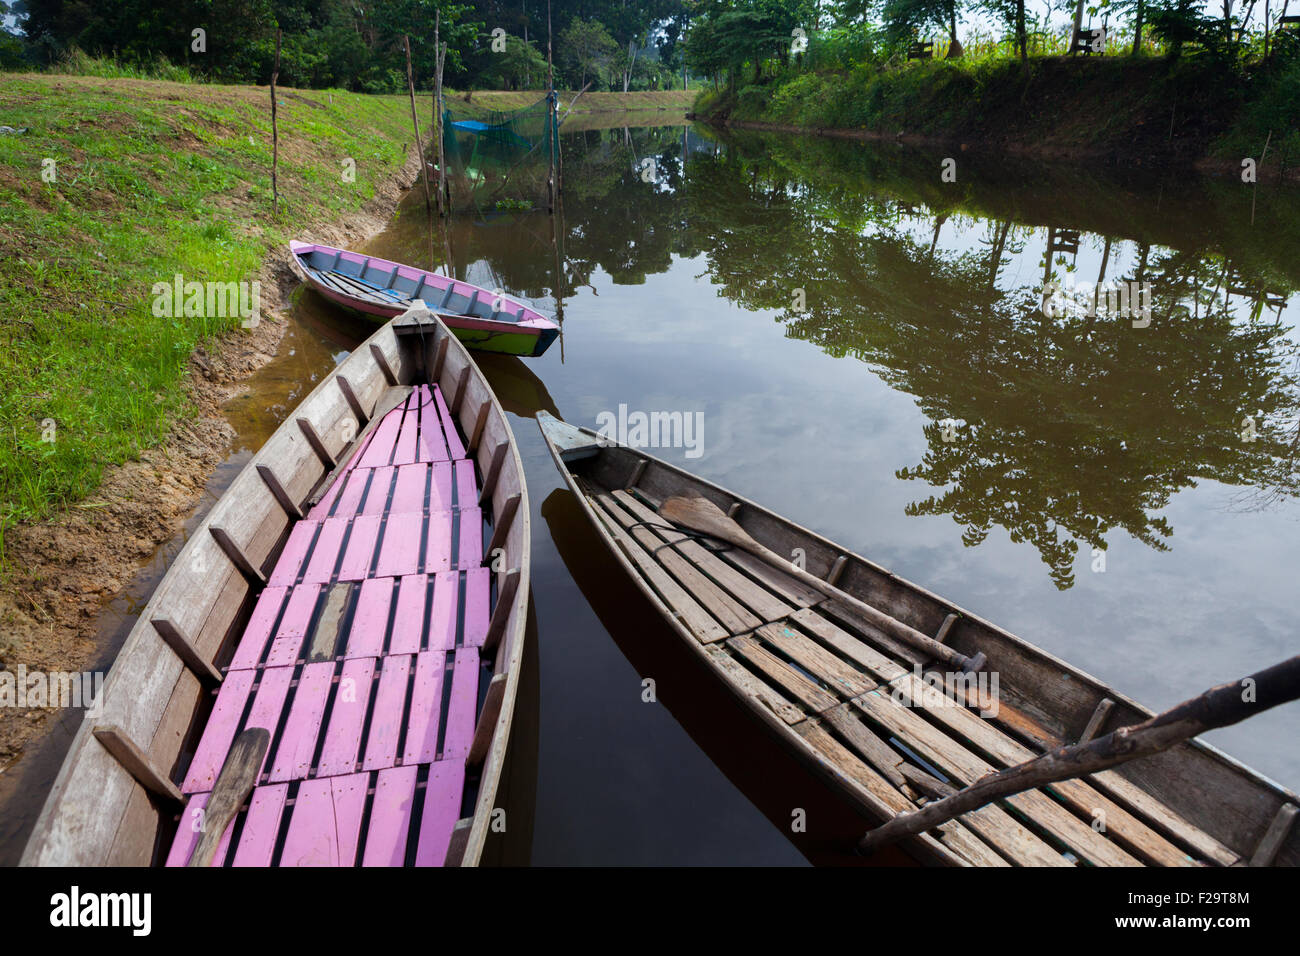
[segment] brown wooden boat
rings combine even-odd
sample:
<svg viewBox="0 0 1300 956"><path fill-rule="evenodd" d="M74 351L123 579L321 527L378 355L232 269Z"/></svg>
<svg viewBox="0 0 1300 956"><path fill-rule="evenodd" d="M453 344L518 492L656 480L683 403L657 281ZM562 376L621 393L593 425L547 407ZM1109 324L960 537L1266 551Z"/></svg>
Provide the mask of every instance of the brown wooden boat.
<svg viewBox="0 0 1300 956"><path fill-rule="evenodd" d="M482 855L509 739L525 638L529 572L529 511L522 467L506 417L463 345L433 313L416 307L386 324L323 379L242 470L181 550L138 619L73 742L23 855L24 865L475 865Z"/></svg>
<svg viewBox="0 0 1300 956"><path fill-rule="evenodd" d="M555 462L611 553L679 635L733 695L873 826L996 772L1063 744L1085 740L1150 718L1151 712L1073 666L777 514L652 456L542 413L537 417ZM1298 797L1197 739L1092 776L1054 783L988 804L902 844L913 858L931 865L1142 866L1294 865L1300 861L1300 834L1294 826ZM672 523L658 512L672 498L709 500L768 550L801 561L804 569L848 596L837 600L771 562ZM899 635L918 632L940 643L943 654L925 653ZM947 670L942 657L979 663L975 671Z"/></svg>

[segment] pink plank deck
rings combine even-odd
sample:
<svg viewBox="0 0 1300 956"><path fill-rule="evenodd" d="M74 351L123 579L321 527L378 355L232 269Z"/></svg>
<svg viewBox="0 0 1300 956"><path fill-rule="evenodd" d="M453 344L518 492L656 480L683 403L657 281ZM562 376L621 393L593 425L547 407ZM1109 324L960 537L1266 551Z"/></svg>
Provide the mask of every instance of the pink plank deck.
<svg viewBox="0 0 1300 956"><path fill-rule="evenodd" d="M426 575L408 575L401 579L388 650L388 654L412 654L420 651L426 617L425 608L428 589Z"/></svg>
<svg viewBox="0 0 1300 956"><path fill-rule="evenodd" d="M455 461L455 471L457 490L458 507L463 509L477 506L479 490L475 474L474 463L466 458Z"/></svg>
<svg viewBox="0 0 1300 956"><path fill-rule="evenodd" d="M382 653L388 626L390 607L393 596L393 578L374 578L362 583L345 651L345 657L375 657Z"/></svg>
<svg viewBox="0 0 1300 956"><path fill-rule="evenodd" d="M410 676L411 657L407 655L391 655L384 658L378 689L372 712L362 769L375 770L394 766L400 738L405 724L405 711L406 693Z"/></svg>
<svg viewBox="0 0 1300 956"><path fill-rule="evenodd" d="M367 836L363 862L363 866L401 866L405 863L406 848L418 768L402 766L379 771Z"/></svg>
<svg viewBox="0 0 1300 956"><path fill-rule="evenodd" d="M454 758L463 760L468 751L475 728L479 674L479 654L477 648L461 647L455 651L451 690L442 754L443 760Z"/></svg>
<svg viewBox="0 0 1300 956"><path fill-rule="evenodd" d="M249 622L230 664L230 670L255 668L261 658L262 652L269 640L278 615L287 593L287 588L271 586L265 589L259 597Z"/></svg>
<svg viewBox="0 0 1300 956"><path fill-rule="evenodd" d="M338 564L345 534L348 528L348 520L341 518L331 518L321 522L319 533L305 569L302 573L302 583L324 583L331 579Z"/></svg>
<svg viewBox="0 0 1300 956"><path fill-rule="evenodd" d="M455 565L460 568L473 568L482 565L485 559L482 535L482 510L476 507L460 511L460 533Z"/></svg>
<svg viewBox="0 0 1300 956"><path fill-rule="evenodd" d="M408 400L408 405L401 419L401 427L395 445L392 463L399 466L413 463L417 461L417 442L419 426L419 409Z"/></svg>
<svg viewBox="0 0 1300 956"><path fill-rule="evenodd" d="M370 471L372 477L362 505L360 509L361 514L381 515L386 512L390 495L393 478L396 470L390 466L381 466Z"/></svg>
<svg viewBox="0 0 1300 956"><path fill-rule="evenodd" d="M407 733L403 755L403 764L419 764L432 762L437 754L438 733L446 655L441 651L427 651L417 655L414 686L410 713L407 720Z"/></svg>
<svg viewBox="0 0 1300 956"><path fill-rule="evenodd" d="M378 515L361 515L352 520L343 560L339 567L337 577L339 581L359 581L369 576L369 571L372 564L380 530L382 518Z"/></svg>
<svg viewBox="0 0 1300 956"><path fill-rule="evenodd" d="M466 604L464 618L464 631L463 644L468 647L481 648L487 633L490 615L489 609L490 599L490 571L486 568L470 569L466 574Z"/></svg>
<svg viewBox="0 0 1300 956"><path fill-rule="evenodd" d="M456 646L457 630L458 576L455 572L444 571L436 574L431 614L429 642L429 650L452 650Z"/></svg>
<svg viewBox="0 0 1300 956"><path fill-rule="evenodd" d="M449 457L454 460L465 458L466 450L459 436L443 396L441 389L434 388L434 399L447 443Z"/></svg>
<svg viewBox="0 0 1300 956"><path fill-rule="evenodd" d="M283 586L292 585L297 579L298 571L306 557L314 539L319 526L317 522L303 520L297 523L290 532L290 536L267 582L272 586Z"/></svg>
<svg viewBox="0 0 1300 956"><path fill-rule="evenodd" d="M483 532L476 474L440 389L422 386L380 422L307 518L295 524L239 641L181 789L190 797L184 814L201 813L234 738L245 728L266 727L273 740L248 806L224 836L215 864L299 866L402 865L414 838L416 865L442 865L460 811L467 777L464 762L475 726L481 670L479 654L490 616L490 572L483 564ZM337 626L347 628L345 647L337 658L306 662L321 606L336 604L334 587L351 588ZM166 864L184 865L199 836L183 817ZM427 782L416 787L426 767Z"/></svg>
<svg viewBox="0 0 1300 956"><path fill-rule="evenodd" d="M294 698L282 736L277 746L269 778L272 783L306 778L311 768L314 752L336 665L332 660L306 665L295 689Z"/></svg>
<svg viewBox="0 0 1300 956"><path fill-rule="evenodd" d="M392 410L375 429L371 440L365 450L357 456L357 468L370 468L390 464L394 447L400 427L402 408Z"/></svg>
<svg viewBox="0 0 1300 956"><path fill-rule="evenodd" d="M417 460L423 462L447 461L450 457L446 441L443 434L442 427L433 398L433 394L428 386L422 386L419 392L421 424L417 449Z"/></svg>
<svg viewBox="0 0 1300 956"><path fill-rule="evenodd" d="M427 782L415 866L443 866L453 829L460 816L461 799L464 787L465 771L463 762L458 760L444 760L432 764Z"/></svg>
<svg viewBox="0 0 1300 956"><path fill-rule="evenodd" d="M231 671L223 682L201 740L181 789L185 794L210 791L226 755L239 729L246 702L259 672L249 670Z"/></svg>
<svg viewBox="0 0 1300 956"><path fill-rule="evenodd" d="M320 777L355 772L365 720L373 690L375 658L358 658L344 661L317 773Z"/></svg>
<svg viewBox="0 0 1300 956"><path fill-rule="evenodd" d="M288 789L287 783L256 788L249 802L238 847L235 852L233 866L266 867L272 864L281 817L284 812Z"/></svg>
<svg viewBox="0 0 1300 956"><path fill-rule="evenodd" d="M369 779L368 773L305 781L298 790L278 866L354 866Z"/></svg>
<svg viewBox="0 0 1300 956"><path fill-rule="evenodd" d="M292 666L297 660L315 608L318 602L321 588L317 585L302 585L292 590L266 660L267 667L281 667Z"/></svg>
<svg viewBox="0 0 1300 956"><path fill-rule="evenodd" d="M185 866L196 847L204 825L204 813L210 794L205 792L192 795L181 814L177 832L165 863L168 867L181 867ZM222 837L213 860L213 866L220 866L226 855L234 825L233 820Z"/></svg>

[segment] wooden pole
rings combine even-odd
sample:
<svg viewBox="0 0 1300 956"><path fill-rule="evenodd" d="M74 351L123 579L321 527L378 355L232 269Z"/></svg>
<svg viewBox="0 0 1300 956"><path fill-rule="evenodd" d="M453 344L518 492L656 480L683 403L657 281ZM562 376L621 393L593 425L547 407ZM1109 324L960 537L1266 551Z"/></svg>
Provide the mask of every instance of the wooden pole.
<svg viewBox="0 0 1300 956"><path fill-rule="evenodd" d="M273 213L278 216L278 133L276 87L280 62L281 46L281 30L277 27L276 38L275 59L270 84L271 110L273 141L273 156L272 177L273 199Z"/></svg>
<svg viewBox="0 0 1300 956"><path fill-rule="evenodd" d="M1300 654L1241 680L1220 685L1136 725L1123 728L1086 743L1060 747L1038 757L994 774L989 774L955 794L932 803L919 810L899 815L868 833L858 842L859 851L868 853L906 837L928 831L956 817L992 802L1036 787L1097 772L1133 759L1160 752L1206 731L1231 725L1300 696Z"/></svg>
<svg viewBox="0 0 1300 956"><path fill-rule="evenodd" d="M446 164L444 144L442 94L443 71L445 62L446 46L440 42L440 10L435 19L435 52L436 68L434 101L435 121L434 129L436 137L439 173L438 178L438 208L440 217L447 215L446 202Z"/></svg>
<svg viewBox="0 0 1300 956"><path fill-rule="evenodd" d="M558 185L557 180L557 151L555 117L556 119L556 96L554 86L552 52L552 35L551 0L548 0L548 30L547 53L548 77L548 130L547 135L550 151L549 157L550 169L548 182L549 200L549 211L554 215Z"/></svg>
<svg viewBox="0 0 1300 956"><path fill-rule="evenodd" d="M432 201L430 193L427 161L423 151L417 114L413 78L412 63L408 36L403 35L411 110L418 155L423 177L424 190L426 198L426 209L432 210Z"/></svg>

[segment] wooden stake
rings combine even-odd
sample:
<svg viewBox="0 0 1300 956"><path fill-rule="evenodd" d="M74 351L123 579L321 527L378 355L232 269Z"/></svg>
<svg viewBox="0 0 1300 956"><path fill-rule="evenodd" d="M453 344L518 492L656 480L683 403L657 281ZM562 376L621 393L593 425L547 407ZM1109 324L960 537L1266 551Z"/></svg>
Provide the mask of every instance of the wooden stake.
<svg viewBox="0 0 1300 956"><path fill-rule="evenodd" d="M281 30L277 27L276 37L275 61L270 83L271 112L273 139L273 161L272 172L273 206L274 215L278 215L278 136L276 88L280 63L281 43Z"/></svg>
<svg viewBox="0 0 1300 956"><path fill-rule="evenodd" d="M429 184L427 161L423 151L416 108L411 56L409 42L409 37L403 35L411 110L418 155L423 177L424 190L426 199L426 209L431 210L432 206Z"/></svg>
<svg viewBox="0 0 1300 956"><path fill-rule="evenodd" d="M548 132L547 136L550 150L549 157L550 167L548 183L550 212L554 213L557 193L555 127L556 107L556 97L554 86L552 52L551 2L548 0L548 32L547 53L548 75Z"/></svg>
<svg viewBox="0 0 1300 956"><path fill-rule="evenodd" d="M1127 761L1163 751L1208 730L1231 725L1300 696L1300 654L1241 680L1220 685L1136 725L1119 729L1088 743L1062 747L995 774L989 774L950 797L931 803L922 809L900 815L868 833L859 842L858 849L866 854L894 842L932 829L960 815L1033 788L1097 772Z"/></svg>
<svg viewBox="0 0 1300 956"><path fill-rule="evenodd" d="M440 41L440 10L435 15L435 58L436 64L434 102L434 133L436 137L438 161L438 209L440 218L446 215L445 191L446 187L445 158L443 135L442 85L446 48Z"/></svg>

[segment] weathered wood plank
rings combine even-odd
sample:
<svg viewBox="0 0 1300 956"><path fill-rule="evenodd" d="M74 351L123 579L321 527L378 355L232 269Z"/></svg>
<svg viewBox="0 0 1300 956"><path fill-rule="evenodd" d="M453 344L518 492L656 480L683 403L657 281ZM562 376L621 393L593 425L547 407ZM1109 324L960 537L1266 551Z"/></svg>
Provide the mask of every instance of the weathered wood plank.
<svg viewBox="0 0 1300 956"><path fill-rule="evenodd" d="M131 740L121 728L114 725L96 725L93 732L95 737L141 787L158 796L181 804L184 798L179 788L149 760L148 756Z"/></svg>
<svg viewBox="0 0 1300 956"><path fill-rule="evenodd" d="M748 607L763 621L776 621L793 612L794 608L782 601L766 589L719 558L692 538L678 531L626 491L619 490L612 493L615 500L641 522L645 522L662 541L673 544L680 553L738 601Z"/></svg>
<svg viewBox="0 0 1300 956"><path fill-rule="evenodd" d="M749 636L738 636L727 641L727 646L769 678L774 683L797 700L812 714L817 714L837 705L839 701L815 683L802 675L785 662L769 652L755 639Z"/></svg>
<svg viewBox="0 0 1300 956"><path fill-rule="evenodd" d="M638 526L638 519L624 511L611 494L600 494L598 499L607 513L616 521L672 575L699 603L705 607L734 635L750 632L763 622L706 576L688 560L671 548L662 547L663 541L647 528Z"/></svg>
<svg viewBox="0 0 1300 956"><path fill-rule="evenodd" d="M602 521L611 537L658 595L668 606L683 626L704 643L722 640L730 636L729 631L712 618L644 549L625 533L617 520L606 512L598 500L587 498L593 510Z"/></svg>

